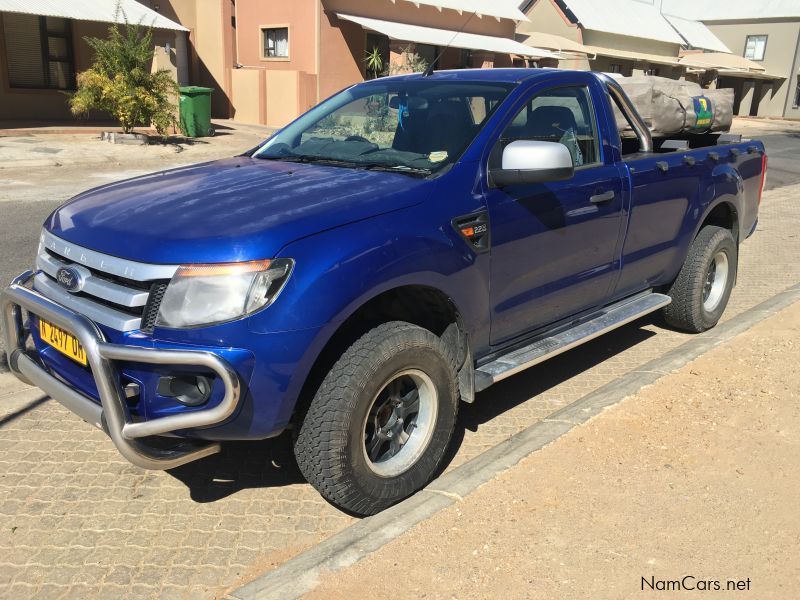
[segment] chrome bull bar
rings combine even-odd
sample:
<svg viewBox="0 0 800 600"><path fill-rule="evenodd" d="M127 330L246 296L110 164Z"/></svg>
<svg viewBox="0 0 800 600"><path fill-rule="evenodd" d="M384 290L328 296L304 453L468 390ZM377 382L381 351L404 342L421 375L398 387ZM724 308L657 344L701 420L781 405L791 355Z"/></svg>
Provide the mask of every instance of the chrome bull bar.
<svg viewBox="0 0 800 600"><path fill-rule="evenodd" d="M195 350L169 350L146 348L108 343L98 326L89 319L68 309L25 286L36 274L27 270L15 279L0 295L0 307L10 370L23 382L36 386L74 413L107 433L122 456L135 465L147 469L166 470L217 453L220 449L219 443L190 440L180 441L170 448L157 447L141 439L187 429L209 427L223 422L235 412L241 396L241 385L238 375L224 359L210 352ZM187 365L209 368L221 379L225 390L223 400L212 408L137 422L132 420L114 361L124 361L154 364ZM74 335L83 346L101 401L99 405L49 373L25 348L30 331L25 328L22 309L50 322Z"/></svg>

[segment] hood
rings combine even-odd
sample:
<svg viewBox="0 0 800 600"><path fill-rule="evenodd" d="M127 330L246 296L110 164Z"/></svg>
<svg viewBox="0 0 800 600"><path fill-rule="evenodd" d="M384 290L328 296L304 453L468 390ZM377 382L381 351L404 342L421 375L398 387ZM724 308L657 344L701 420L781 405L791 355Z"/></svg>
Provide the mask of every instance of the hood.
<svg viewBox="0 0 800 600"><path fill-rule="evenodd" d="M156 173L104 186L80 194L57 209L47 220L45 227L58 237L96 251L141 262L170 264L253 260L274 257L281 248L292 241L332 228L416 204L424 200L429 192L432 181L391 173L238 157Z"/></svg>

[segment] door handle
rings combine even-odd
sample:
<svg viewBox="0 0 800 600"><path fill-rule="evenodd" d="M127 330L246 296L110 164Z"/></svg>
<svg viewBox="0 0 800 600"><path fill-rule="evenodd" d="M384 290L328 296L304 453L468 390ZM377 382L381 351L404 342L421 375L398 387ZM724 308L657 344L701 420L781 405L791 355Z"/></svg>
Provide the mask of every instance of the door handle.
<svg viewBox="0 0 800 600"><path fill-rule="evenodd" d="M590 196L589 201L593 204L599 204L606 203L612 201L615 197L615 193L612 189L608 191Z"/></svg>

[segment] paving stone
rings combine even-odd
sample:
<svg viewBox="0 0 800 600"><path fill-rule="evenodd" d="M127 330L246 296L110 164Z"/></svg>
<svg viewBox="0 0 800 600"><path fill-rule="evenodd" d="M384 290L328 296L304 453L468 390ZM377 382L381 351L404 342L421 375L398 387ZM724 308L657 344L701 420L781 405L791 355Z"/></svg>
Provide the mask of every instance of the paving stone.
<svg viewBox="0 0 800 600"><path fill-rule="evenodd" d="M251 445L231 444L221 455L169 472L144 472L121 460L105 435L82 422L55 402L44 401L0 425L0 590L0 596L19 598L213 598L245 578L286 560L355 521L326 503L299 475L286 437ZM455 439L457 444L449 468L457 466L602 385L679 345L690 336L663 328L657 321L645 319L594 341L490 388L472 405L462 405ZM724 319L728 319L800 280L800 214L796 202L800 185L765 193L758 233L742 245L739 278ZM20 385L4 374L0 388L0 419L20 409Z"/></svg>

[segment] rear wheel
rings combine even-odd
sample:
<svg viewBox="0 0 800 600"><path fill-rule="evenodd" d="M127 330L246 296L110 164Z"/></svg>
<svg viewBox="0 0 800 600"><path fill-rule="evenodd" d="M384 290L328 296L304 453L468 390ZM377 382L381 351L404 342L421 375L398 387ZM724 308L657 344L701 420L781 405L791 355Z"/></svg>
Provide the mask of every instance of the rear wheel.
<svg viewBox="0 0 800 600"><path fill-rule="evenodd" d="M664 309L665 320L674 327L691 332L702 332L715 326L721 317L727 305L736 275L737 251L735 240L729 230L714 226L707 226L702 229L691 245L685 262L678 276L668 292L673 302Z"/></svg>
<svg viewBox="0 0 800 600"><path fill-rule="evenodd" d="M352 513L364 515L374 514L409 496L428 483L440 467L455 425L458 402L456 369L449 347L438 337L426 329L404 322L391 322L379 326L366 333L346 350L327 375L312 401L299 429L295 443L295 453L299 467L309 482L330 502Z"/></svg>

